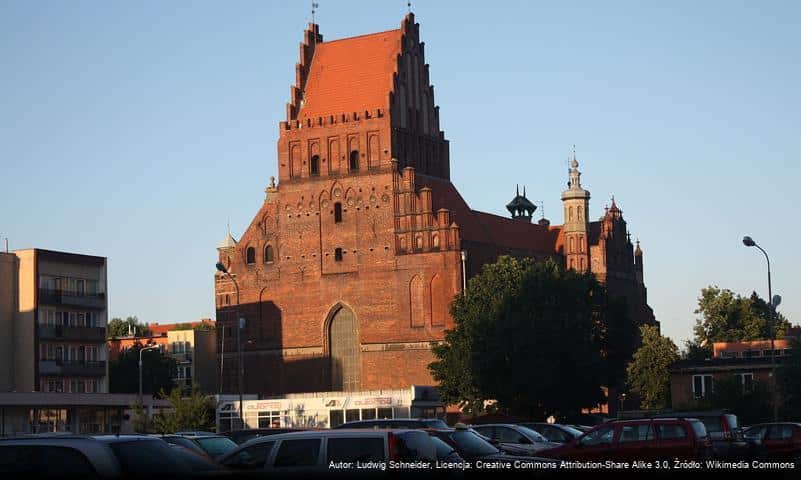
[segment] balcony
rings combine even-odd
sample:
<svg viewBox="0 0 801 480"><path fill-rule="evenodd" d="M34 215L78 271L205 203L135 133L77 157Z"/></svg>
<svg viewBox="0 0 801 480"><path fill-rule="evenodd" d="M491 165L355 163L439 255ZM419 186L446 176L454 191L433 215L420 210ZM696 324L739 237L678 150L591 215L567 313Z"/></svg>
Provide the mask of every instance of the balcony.
<svg viewBox="0 0 801 480"><path fill-rule="evenodd" d="M60 306L60 305L95 309L101 310L106 309L106 302L105 293L91 294L39 288L39 303L47 305Z"/></svg>
<svg viewBox="0 0 801 480"><path fill-rule="evenodd" d="M59 340L80 340L94 342L105 342L106 338L106 329L103 327L85 327L57 325L40 325L38 327L38 335L40 339Z"/></svg>
<svg viewBox="0 0 801 480"><path fill-rule="evenodd" d="M39 363L39 375L66 376L105 376L106 372L106 361L75 361L53 360L41 360Z"/></svg>

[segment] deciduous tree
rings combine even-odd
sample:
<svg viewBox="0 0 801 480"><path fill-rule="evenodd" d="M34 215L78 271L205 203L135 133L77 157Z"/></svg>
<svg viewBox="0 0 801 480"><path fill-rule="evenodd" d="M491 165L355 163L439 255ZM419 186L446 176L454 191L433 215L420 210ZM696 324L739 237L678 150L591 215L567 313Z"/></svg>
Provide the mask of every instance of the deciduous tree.
<svg viewBox="0 0 801 480"><path fill-rule="evenodd" d="M153 417L153 424L156 431L161 434L174 433L182 430L199 431L212 429L215 423L214 414L214 403L212 397L202 394L198 385L194 384L188 395L182 396L180 389L174 389L168 394L162 390L161 398L168 400L172 408L168 410L162 410Z"/></svg>
<svg viewBox="0 0 801 480"><path fill-rule="evenodd" d="M769 309L768 304L754 292L750 297L743 297L727 289L720 289L715 285L702 289L695 313L701 316L696 322L694 329L696 343L710 347L713 342L730 342L765 339L770 337ZM781 338L789 326L789 321L776 311L775 324L775 338Z"/></svg>
<svg viewBox="0 0 801 480"><path fill-rule="evenodd" d="M657 327L645 325L640 327L641 346L634 354L632 360L627 369L627 382L631 390L639 396L642 409L661 409L670 407L670 378L669 369L670 365L679 359L678 349L671 339L661 335Z"/></svg>
<svg viewBox="0 0 801 480"><path fill-rule="evenodd" d="M447 332L444 343L433 349L437 360L430 365L433 376L440 384L440 394L446 402L466 404L472 413L482 410L485 400L495 399L501 408L510 414L531 417L545 413L572 414L585 407L593 407L602 401L601 383L607 380L608 368L603 351L608 339L604 338L609 322L609 309L605 290L591 274L562 269L552 261L541 262L502 256L497 263L485 265L480 274L470 280L466 292L454 300L451 309L456 328Z"/></svg>
<svg viewBox="0 0 801 480"><path fill-rule="evenodd" d="M121 337L128 336L130 332L136 337L148 336L152 333L148 325L140 322L136 316L129 316L124 320L117 317L113 318L108 322L107 329L107 337L111 338L116 337Z"/></svg>

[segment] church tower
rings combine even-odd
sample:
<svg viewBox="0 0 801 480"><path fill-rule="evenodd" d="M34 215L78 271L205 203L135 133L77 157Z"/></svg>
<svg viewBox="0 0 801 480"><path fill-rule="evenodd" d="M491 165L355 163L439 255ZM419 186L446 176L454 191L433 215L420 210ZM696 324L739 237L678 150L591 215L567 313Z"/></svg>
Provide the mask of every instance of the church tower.
<svg viewBox="0 0 801 480"><path fill-rule="evenodd" d="M574 151L569 172L568 189L563 192L561 196L564 208L564 225L563 229L565 236L565 249L566 267L582 272L590 270L590 264L588 238L589 228L588 211L590 192L581 187L580 178L581 174L578 169L579 164Z"/></svg>

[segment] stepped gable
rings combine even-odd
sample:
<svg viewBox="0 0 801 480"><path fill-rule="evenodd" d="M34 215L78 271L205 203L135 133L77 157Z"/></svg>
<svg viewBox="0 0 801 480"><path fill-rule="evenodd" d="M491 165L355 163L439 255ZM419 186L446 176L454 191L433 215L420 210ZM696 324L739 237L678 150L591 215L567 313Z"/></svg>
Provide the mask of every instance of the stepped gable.
<svg viewBox="0 0 801 480"><path fill-rule="evenodd" d="M389 107L389 96L393 86L393 75L397 69L397 58L401 51L402 30L397 29L388 31L319 43L315 47L310 70L306 80L302 106L298 115L301 120L355 112L373 111L379 109L386 111Z"/></svg>

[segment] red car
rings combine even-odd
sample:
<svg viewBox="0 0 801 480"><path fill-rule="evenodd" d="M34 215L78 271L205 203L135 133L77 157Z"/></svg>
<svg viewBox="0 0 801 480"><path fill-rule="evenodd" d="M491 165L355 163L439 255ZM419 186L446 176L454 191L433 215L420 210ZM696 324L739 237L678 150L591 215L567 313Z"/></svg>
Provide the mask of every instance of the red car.
<svg viewBox="0 0 801 480"><path fill-rule="evenodd" d="M751 426L744 431L745 438L752 447L751 451L754 456L763 459L793 460L797 465L801 464L801 423L789 422L768 423Z"/></svg>
<svg viewBox="0 0 801 480"><path fill-rule="evenodd" d="M611 421L597 426L582 435L559 447L539 452L538 456L563 460L598 461L673 460L671 459L700 460L711 458L711 443L703 423L697 419L675 418L655 419L621 420Z"/></svg>

